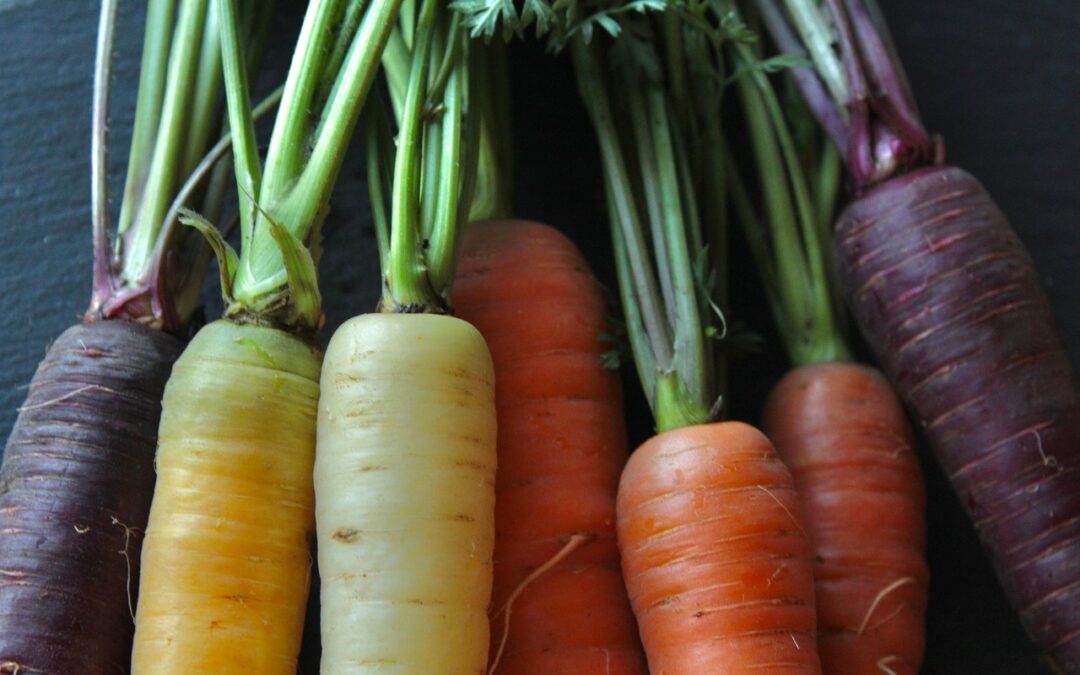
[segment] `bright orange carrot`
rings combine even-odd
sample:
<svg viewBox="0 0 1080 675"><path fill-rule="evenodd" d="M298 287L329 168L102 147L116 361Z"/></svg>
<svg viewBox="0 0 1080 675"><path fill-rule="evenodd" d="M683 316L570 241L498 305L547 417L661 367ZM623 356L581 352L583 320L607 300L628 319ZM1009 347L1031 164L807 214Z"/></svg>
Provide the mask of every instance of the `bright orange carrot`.
<svg viewBox="0 0 1080 675"><path fill-rule="evenodd" d="M608 331L604 293L575 246L555 229L535 222L503 220L472 224L466 234L454 288L456 315L474 324L486 339L496 368L497 449L495 575L492 607L491 650L495 672L521 674L646 673L645 663L620 571L614 531L616 487L628 453L620 387L616 372L601 367L601 355L608 347L600 338ZM538 575L534 574L553 558L556 563ZM565 558L555 559L563 549L573 549Z"/></svg>
<svg viewBox="0 0 1080 675"><path fill-rule="evenodd" d="M625 578L653 675L713 673L821 673L815 641L815 609L808 537L804 531L792 478L767 438L755 428L736 421L680 427L653 437L634 452L622 476L618 496L618 535Z"/></svg>
<svg viewBox="0 0 1080 675"><path fill-rule="evenodd" d="M825 672L836 675L867 673L916 673L924 653L924 615L927 602L928 568L924 558L925 495L913 435L900 403L880 372L853 363L825 363L801 367L788 374L774 389L765 407L763 426L794 475L813 546L819 623L819 647Z"/></svg>

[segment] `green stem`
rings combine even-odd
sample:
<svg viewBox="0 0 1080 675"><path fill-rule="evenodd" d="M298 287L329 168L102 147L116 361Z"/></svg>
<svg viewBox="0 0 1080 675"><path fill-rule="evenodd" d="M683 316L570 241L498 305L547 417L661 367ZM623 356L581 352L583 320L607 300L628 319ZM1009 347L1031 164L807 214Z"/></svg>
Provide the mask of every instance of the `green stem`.
<svg viewBox="0 0 1080 675"><path fill-rule="evenodd" d="M325 209L348 147L347 139L351 136L361 109L378 71L381 53L390 34L401 0L375 0L359 27L338 78L343 85L335 88L326 107L325 120L303 171L279 211L282 219L298 238L307 240L316 216Z"/></svg>
<svg viewBox="0 0 1080 675"><path fill-rule="evenodd" d="M751 70L736 80L752 144L763 194L772 261L761 273L773 272L773 280L766 285L773 290L773 309L790 357L796 365L851 358L840 334L827 263L822 231L799 156L777 97L767 76L758 70ZM736 47L739 62L751 63L755 57L744 44Z"/></svg>
<svg viewBox="0 0 1080 675"><path fill-rule="evenodd" d="M248 73L238 31L236 0L216 0L219 15L224 75L230 131L232 139L234 170L237 182L241 233L241 250L246 251L251 248L255 224L258 214L256 200L260 193L262 174L249 96Z"/></svg>
<svg viewBox="0 0 1080 675"><path fill-rule="evenodd" d="M264 182L266 196L279 196L288 192L288 187L301 173L308 148L311 120L316 111L312 110L313 98L327 78L326 64L333 48L334 21L341 18L344 7L341 0L327 0L317 3L306 13L287 77L285 88L268 149ZM258 193L252 194L262 202L267 201Z"/></svg>
<svg viewBox="0 0 1080 675"><path fill-rule="evenodd" d="M628 253L621 229L616 219L612 216L609 220L615 259L619 293L629 340L637 373L650 408L656 411L656 390L657 368L651 345L640 308L641 304L635 293L635 286ZM610 181L605 181L605 197L609 214L615 214L617 207L615 199L612 194Z"/></svg>
<svg viewBox="0 0 1080 675"><path fill-rule="evenodd" d="M199 53L207 11L208 0L192 0L182 5L169 59L167 80L159 125L149 170L132 229L123 236L124 253L123 278L131 280L143 279L150 264L150 255L154 247L163 217L168 207L180 176L179 161L183 154L188 126L185 122L189 113L198 63L195 55Z"/></svg>
<svg viewBox="0 0 1080 675"><path fill-rule="evenodd" d="M654 412L657 434L675 429L707 423L711 421L712 415L709 408L701 406L694 401L694 397L687 391L684 382L684 376L676 370L661 374L657 380Z"/></svg>
<svg viewBox="0 0 1080 675"><path fill-rule="evenodd" d="M375 230L380 264L380 269L386 269L389 258L390 233L384 186L391 183L385 168L392 166L394 154L392 133L380 99L376 97L365 106L363 126L366 132L367 178L374 230Z"/></svg>
<svg viewBox="0 0 1080 675"><path fill-rule="evenodd" d="M654 147L657 155L660 192L663 196L663 230L675 294L674 349L673 366L681 375L689 397L707 410L709 406L710 366L702 321L702 309L692 267L692 260L688 245L690 228L680 196L681 189L671 134L676 132L669 119L664 93L659 87L647 86L646 92Z"/></svg>
<svg viewBox="0 0 1080 675"><path fill-rule="evenodd" d="M436 289L450 288L454 276L460 217L459 203L468 200L472 196L463 192L464 173L470 165L460 162L465 143L465 107L468 103L469 75L467 68L458 68L448 77L441 127L441 148L437 153L433 153L439 160L437 172L437 194L433 200L435 207L428 242L427 256L429 269L428 277L432 286ZM466 39L465 34L456 32L452 34L452 41Z"/></svg>
<svg viewBox="0 0 1080 675"><path fill-rule="evenodd" d="M382 310L388 312L407 312L426 311L441 305L441 299L434 293L428 280L420 238L421 171L423 158L422 141L424 131L423 116L427 99L426 87L436 20L440 4L435 0L424 0L419 17L405 102L401 117L398 138L398 150L395 161L389 260L384 287Z"/></svg>
<svg viewBox="0 0 1080 675"><path fill-rule="evenodd" d="M833 33L817 2L808 2L804 0L785 0L785 4L792 18L793 22L812 58L816 70L836 102L846 102L849 98L847 79L841 60L831 47L834 43Z"/></svg>
<svg viewBox="0 0 1080 675"><path fill-rule="evenodd" d="M630 280L641 321L649 346L650 358L660 370L670 368L672 361L672 335L666 320L662 298L648 257L644 234L633 196L636 192L623 157L600 64L601 56L596 45L586 45L581 38L573 38L570 45L579 91L591 117L600 147L606 187L609 197L609 216L620 230L625 245ZM646 388L650 388L651 377L642 381ZM641 358L635 349L635 358Z"/></svg>
<svg viewBox="0 0 1080 675"><path fill-rule="evenodd" d="M171 0L151 0L148 7L134 124L125 185L117 232L122 236L127 232L133 221L138 204L139 195L146 182L159 125L166 83L176 3Z"/></svg>
<svg viewBox="0 0 1080 675"><path fill-rule="evenodd" d="M316 3L309 9L285 89L257 197L258 215L252 218L250 237L241 253L240 267L234 289L236 304L250 314L261 316L289 304L289 282L282 258L281 243L296 240L313 249L317 248L318 232L352 132L376 74L382 53L402 0L372 0L358 26L338 72L327 71L336 33L329 24L334 17L344 17L339 2ZM322 111L309 108L320 82L335 81ZM286 228L291 237L275 236L270 219ZM307 68L322 68L314 73Z"/></svg>
<svg viewBox="0 0 1080 675"><path fill-rule="evenodd" d="M192 97L194 110L212 110L218 98L222 82L222 65L217 13L209 10L206 17L201 44L201 53L197 60L198 66ZM180 163L181 175L189 175L200 161L213 133L218 125L216 117L210 114L194 115L185 137L183 157ZM244 17L250 22L251 16Z"/></svg>

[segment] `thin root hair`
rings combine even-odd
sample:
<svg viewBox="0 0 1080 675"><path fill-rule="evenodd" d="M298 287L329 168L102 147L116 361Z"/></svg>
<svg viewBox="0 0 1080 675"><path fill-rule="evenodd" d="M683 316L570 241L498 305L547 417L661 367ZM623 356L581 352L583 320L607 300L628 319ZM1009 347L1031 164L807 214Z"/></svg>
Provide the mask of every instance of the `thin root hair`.
<svg viewBox="0 0 1080 675"><path fill-rule="evenodd" d="M862 621L857 633L859 636L863 635L869 623L870 619L883 599L890 593L905 585L911 584L915 584L916 580L911 575L897 579L885 587L876 595Z"/></svg>
<svg viewBox="0 0 1080 675"><path fill-rule="evenodd" d="M497 668L503 654L508 639L512 606L514 602L524 589L545 573L553 568L581 546L595 538L595 534L585 533L575 533L569 539L565 545L547 561L527 576L522 582L517 585L503 606L493 616L504 613L503 632L499 642L499 646L488 671L488 675L493 675Z"/></svg>
<svg viewBox="0 0 1080 675"><path fill-rule="evenodd" d="M21 412L29 410L33 410L52 406L73 397L91 390L98 390L115 395L122 395L119 391L95 384L91 384L78 388L60 396L37 404L27 405L17 408L17 412Z"/></svg>

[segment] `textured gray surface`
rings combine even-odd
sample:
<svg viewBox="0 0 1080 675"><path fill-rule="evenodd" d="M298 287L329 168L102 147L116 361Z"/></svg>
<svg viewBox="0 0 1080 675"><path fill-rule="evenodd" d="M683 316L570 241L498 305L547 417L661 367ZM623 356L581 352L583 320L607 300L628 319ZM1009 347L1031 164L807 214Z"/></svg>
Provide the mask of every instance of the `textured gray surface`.
<svg viewBox="0 0 1080 675"><path fill-rule="evenodd" d="M1080 174L1080 19L1075 0L1041 0L1019 3L1008 0L882 0L929 129L944 135L950 160L976 174L994 195L1029 248L1044 279L1074 364L1080 361ZM34 369L49 341L79 317L88 300L90 273L89 195L89 110L97 3L71 0L0 1L0 278L0 365L0 436L6 437ZM533 47L516 47L512 56L517 213L561 226L580 243L603 279L612 282L595 149L564 60L550 63ZM978 551L974 536L935 465L927 464L930 505L930 554L933 582L925 673L995 673L1014 675L1042 672ZM329 323L323 339L343 320L374 305L378 291L373 242L367 220L362 168L356 156L347 161L326 228L326 252L320 273ZM110 172L116 195L123 177L142 34L141 3L123 2L114 70ZM735 366L730 393L734 415L754 419L764 393L785 366L773 343L771 354ZM736 262L734 290L741 298L734 310L752 320L766 321L750 271ZM287 10L274 29L272 68L282 72L301 3L280 3ZM316 650L309 647L304 672L317 672ZM642 410L637 390L627 389L631 410ZM647 422L632 427L637 439L647 432Z"/></svg>

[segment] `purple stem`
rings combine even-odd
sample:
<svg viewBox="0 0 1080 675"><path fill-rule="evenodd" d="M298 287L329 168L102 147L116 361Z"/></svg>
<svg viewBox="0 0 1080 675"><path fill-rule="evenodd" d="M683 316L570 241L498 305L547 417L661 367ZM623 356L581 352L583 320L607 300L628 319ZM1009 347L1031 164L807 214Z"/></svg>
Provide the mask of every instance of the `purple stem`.
<svg viewBox="0 0 1080 675"><path fill-rule="evenodd" d="M834 19L843 62L848 81L849 100L844 103L849 115L849 143L846 150L848 168L853 180L856 193L861 193L871 184L876 181L878 171L872 151L874 143L868 101L870 97L854 37L847 16L838 0L825 0Z"/></svg>
<svg viewBox="0 0 1080 675"><path fill-rule="evenodd" d="M929 136L921 124L913 98L904 78L902 67L879 32L878 27L869 15L865 4L856 0L844 0L849 15L854 25L854 33L865 70L865 75L872 85L871 103L887 125L900 136L921 149L927 148L931 142Z"/></svg>
<svg viewBox="0 0 1080 675"><path fill-rule="evenodd" d="M789 71L812 113L836 147L840 149L847 149L849 142L849 131L834 101L813 69L800 67ZM775 0L756 0L758 10L769 31L781 52L806 57L806 52L798 38L789 26Z"/></svg>
<svg viewBox="0 0 1080 675"><path fill-rule="evenodd" d="M826 90L821 79L808 69L792 69L792 75L816 119L844 155L856 194L861 194L874 185L890 178L899 172L940 162L942 151L936 139L932 139L923 126L902 66L885 27L872 0L824 0L832 18L848 88L847 100L837 101ZM801 39L795 34L777 0L755 0L761 16L781 51L803 55ZM848 112L844 120L839 111L841 107Z"/></svg>
<svg viewBox="0 0 1080 675"><path fill-rule="evenodd" d="M101 7L96 53L92 113L91 162L91 186L93 245L93 282L91 302L87 315L93 317L97 315L102 304L110 294L114 284L111 250L108 232L107 143L108 96L114 31L118 6L117 0L105 0Z"/></svg>

